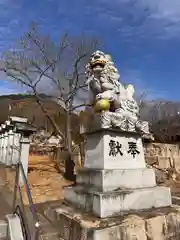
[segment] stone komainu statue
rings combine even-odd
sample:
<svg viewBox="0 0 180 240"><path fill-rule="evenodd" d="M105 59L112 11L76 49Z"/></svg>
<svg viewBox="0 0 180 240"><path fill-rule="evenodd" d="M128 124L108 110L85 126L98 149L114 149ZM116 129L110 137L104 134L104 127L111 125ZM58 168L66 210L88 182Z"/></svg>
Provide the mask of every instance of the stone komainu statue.
<svg viewBox="0 0 180 240"><path fill-rule="evenodd" d="M99 124L101 128L111 128L113 127L121 129L123 131L135 132L139 132L143 134L147 138L153 138L149 131L148 122L142 121L139 118L139 107L134 97L134 89L133 85L124 86L120 81L120 75L112 60L111 56L104 53L100 51L95 51L92 55L86 67L87 85L88 83L89 93L90 97L89 98L90 104L94 105L102 99L108 101L110 108L106 111L102 111L98 113L94 114L93 128Z"/></svg>

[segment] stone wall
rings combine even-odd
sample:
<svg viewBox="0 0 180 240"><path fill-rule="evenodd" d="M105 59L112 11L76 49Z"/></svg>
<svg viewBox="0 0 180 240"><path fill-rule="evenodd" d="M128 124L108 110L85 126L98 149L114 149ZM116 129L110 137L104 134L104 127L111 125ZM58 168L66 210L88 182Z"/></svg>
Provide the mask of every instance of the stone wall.
<svg viewBox="0 0 180 240"><path fill-rule="evenodd" d="M157 210L152 210L147 212L143 212L138 214L131 214L127 216L123 217L119 217L106 219L98 219L94 217L90 217L86 214L83 214L75 211L71 208L62 206L56 210L56 214L51 215L56 218L57 224L59 231L59 235L62 240L76 239L81 240L147 240L176 240L180 239L180 211L179 207L174 206L170 208L165 208Z"/></svg>
<svg viewBox="0 0 180 240"><path fill-rule="evenodd" d="M159 166L160 168L165 169L169 168L170 167L174 167L179 173L180 171L180 144L172 144L154 143L145 143L144 145L145 157L148 164L155 164Z"/></svg>

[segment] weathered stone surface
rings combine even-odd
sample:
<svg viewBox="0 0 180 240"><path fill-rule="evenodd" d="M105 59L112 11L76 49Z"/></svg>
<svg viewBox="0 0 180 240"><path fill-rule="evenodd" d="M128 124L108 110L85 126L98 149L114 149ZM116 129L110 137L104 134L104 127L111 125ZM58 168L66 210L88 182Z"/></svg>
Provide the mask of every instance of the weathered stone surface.
<svg viewBox="0 0 180 240"><path fill-rule="evenodd" d="M146 230L148 237L149 240L163 240L165 235L168 234L167 229L166 219L165 216L156 216L158 217L151 218L146 220L145 222L146 226Z"/></svg>
<svg viewBox="0 0 180 240"><path fill-rule="evenodd" d="M65 189L65 200L69 203L87 212L91 212L96 216L102 218L114 216L121 216L128 212L170 206L172 203L170 189L165 187L156 187L154 169L147 169L145 164L144 153L141 136L139 134L130 132L123 132L117 129L101 129L97 131L88 133L87 138L85 154L85 170L81 171L79 176L77 176L77 186L73 187L69 187Z"/></svg>
<svg viewBox="0 0 180 240"><path fill-rule="evenodd" d="M172 167L173 166L177 172L180 172L180 145L178 144L173 144L155 143L144 143L144 146L145 158L148 164L156 163L156 164L158 167L163 169Z"/></svg>
<svg viewBox="0 0 180 240"><path fill-rule="evenodd" d="M58 223L60 227L59 230L59 237L63 239L64 240L72 240L76 239L81 240L86 240L88 235L88 231L91 230L79 222L77 216L73 216L75 217L73 221L72 218L69 214L68 212L64 212L63 209L58 208L56 211Z"/></svg>
<svg viewBox="0 0 180 240"><path fill-rule="evenodd" d="M174 213L170 213L170 214L166 216L167 232L169 239L172 238L170 239L177 238L175 239L180 239L180 213L178 212Z"/></svg>
<svg viewBox="0 0 180 240"><path fill-rule="evenodd" d="M160 184L165 183L168 178L167 173L164 171L160 169L159 171L159 169L155 169L156 181L157 184Z"/></svg>
<svg viewBox="0 0 180 240"><path fill-rule="evenodd" d="M133 216L132 219L130 219L122 224L121 224L118 226L111 227L102 229L103 230L98 230L94 231L93 239L96 240L101 240L99 239L108 240L135 240L133 239L140 240L147 240L147 235L145 229L145 225L144 220L141 219L141 218Z"/></svg>
<svg viewBox="0 0 180 240"><path fill-rule="evenodd" d="M39 238L39 240L59 240L60 238L59 239L59 234L53 233L46 233L48 234L41 235Z"/></svg>
<svg viewBox="0 0 180 240"><path fill-rule="evenodd" d="M85 149L85 160L84 167L92 169L137 169L137 168L141 169L146 167L145 163L143 146L142 144L142 140L139 134L135 133L126 133L119 131L109 129L105 129L97 132L91 133L88 135L86 144ZM111 154L110 141L115 141L115 144L120 143L120 149L121 153L118 153L113 156L113 154ZM137 152L133 155L131 151L128 154L129 148L129 143L134 142L137 147ZM115 151L117 150L115 147Z"/></svg>
<svg viewBox="0 0 180 240"><path fill-rule="evenodd" d="M145 155L148 156L152 156L152 157L156 156L165 157L176 157L180 156L180 145L178 144L172 144L156 143L145 143L144 146Z"/></svg>
<svg viewBox="0 0 180 240"><path fill-rule="evenodd" d="M121 189L128 189L141 188L152 187L156 186L155 175L154 170L152 169L145 168L143 169L137 169L117 170L119 169L113 170L95 170L85 169L78 172L77 177L77 184L81 184L89 186L92 186L98 190L103 192L105 191L109 191Z"/></svg>
<svg viewBox="0 0 180 240"><path fill-rule="evenodd" d="M155 240L174 239L172 240L180 239L180 212L178 211L174 212L172 212L166 215L154 217L155 218L147 219L146 222L146 231L148 234L148 240Z"/></svg>
<svg viewBox="0 0 180 240"><path fill-rule="evenodd" d="M134 211L154 208L165 207L172 205L171 198L171 193L169 188L163 187L158 187L148 188L129 190L121 190L101 193L93 191L93 189L89 189L87 190L82 187L78 186L76 187L66 188L65 193L65 200L79 208L81 208L87 212L89 211L93 213L97 217L103 218L116 215L122 215L130 211Z"/></svg>
<svg viewBox="0 0 180 240"><path fill-rule="evenodd" d="M60 208L56 209L57 218L61 229L61 233L60 237L64 240L72 240L76 239L81 240L142 240L168 240L166 239L176 240L180 239L179 223L180 209L179 207L166 208L139 213L138 215L134 214L121 218L119 217L107 219L99 219L83 213L76 211L69 207L62 205ZM71 229L66 236L65 232L67 228Z"/></svg>

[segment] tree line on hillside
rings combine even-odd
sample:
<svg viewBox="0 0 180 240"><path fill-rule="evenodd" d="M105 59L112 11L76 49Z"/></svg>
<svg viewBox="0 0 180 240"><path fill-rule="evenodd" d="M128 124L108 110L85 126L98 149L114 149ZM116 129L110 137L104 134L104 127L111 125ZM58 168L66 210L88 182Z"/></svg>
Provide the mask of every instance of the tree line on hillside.
<svg viewBox="0 0 180 240"><path fill-rule="evenodd" d="M179 131L180 127L179 121L180 115L179 116L180 102L160 101L149 101L143 100L143 103L140 109L140 117L144 120L149 121L151 130L154 134L156 141L163 142L172 142L180 140L180 135ZM29 122L37 127L37 129L43 129L48 132L56 134L57 132L56 130L49 120L43 113L40 106L37 103L33 95L23 94L14 94L10 95L0 96L0 108L4 110L0 113L0 123L2 123L7 119L8 115L13 115L25 117L29 118ZM64 125L66 114L64 110L60 105L50 99L52 98L44 94L41 94L41 98L43 103L43 106L49 115L56 121L58 126L65 135L65 129ZM73 114L71 115L73 125L72 136L73 141L77 144L82 140L79 131L80 120L78 114ZM9 105L11 105L11 111L8 110Z"/></svg>
<svg viewBox="0 0 180 240"><path fill-rule="evenodd" d="M155 137L155 140L159 142L166 143L170 143L180 141L180 102L176 102L163 100L159 101L155 100L157 101L145 101L143 106L140 111L141 117L144 120L149 121L150 125L150 128Z"/></svg>

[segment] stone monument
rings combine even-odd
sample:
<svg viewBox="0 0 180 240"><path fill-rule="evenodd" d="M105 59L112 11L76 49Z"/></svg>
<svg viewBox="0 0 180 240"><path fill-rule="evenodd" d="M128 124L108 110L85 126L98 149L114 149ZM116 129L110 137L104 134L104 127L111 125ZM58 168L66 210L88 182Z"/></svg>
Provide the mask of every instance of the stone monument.
<svg viewBox="0 0 180 240"><path fill-rule="evenodd" d="M94 112L90 121L84 128L84 133L86 138L85 157L84 169L77 174L77 185L65 189L65 201L74 206L81 209L86 212L90 212L97 217L102 218L124 215L129 212L171 206L171 193L169 188L156 186L154 169L146 168L142 141L142 137L150 139L154 139L152 135L149 131L148 122L141 121L139 118L139 108L134 96L134 88L132 85L124 86L120 81L120 76L110 56L98 51L92 54L88 65L86 66L87 70L87 80L90 96L90 103Z"/></svg>
<svg viewBox="0 0 180 240"><path fill-rule="evenodd" d="M160 186L156 186L155 174L154 170L150 168L146 168L142 138L154 139L152 135L149 131L148 122L141 121L139 118L139 108L134 96L134 89L132 85L124 86L120 81L120 76L110 56L98 51L93 53L87 66L87 80L90 96L89 122L86 120L81 128L85 138L85 157L84 168L77 173L76 181L76 185L65 188L65 199L63 204L55 210L58 217L60 236L63 240L75 239L84 240L127 240L168 239L173 236L179 239L180 213L180 209L174 208L171 201L171 192L169 188Z"/></svg>

